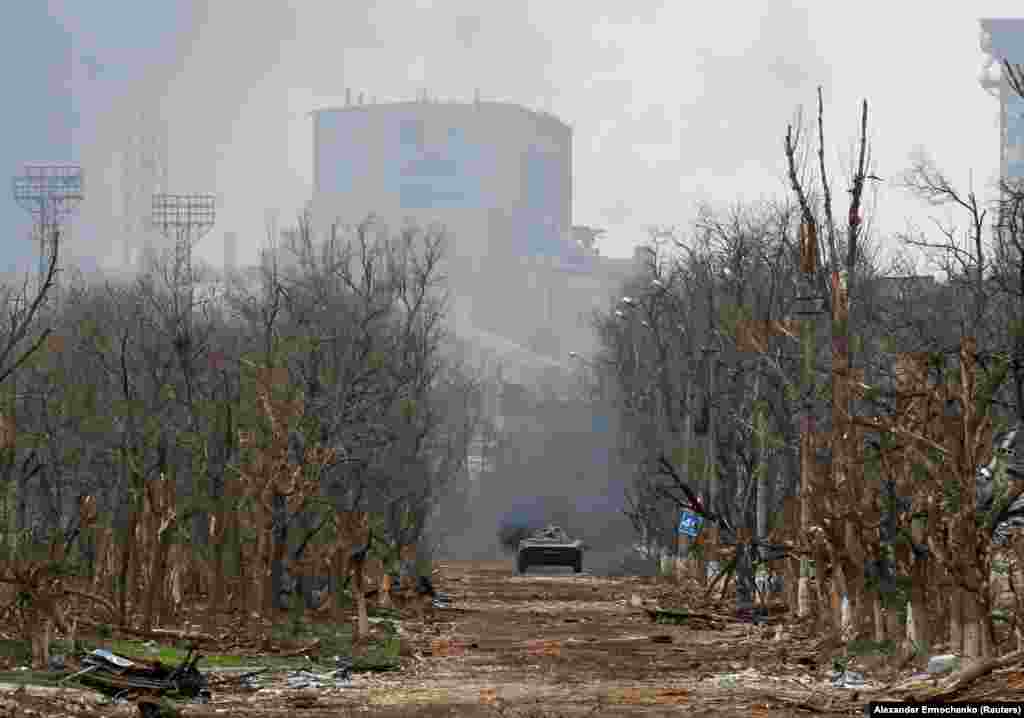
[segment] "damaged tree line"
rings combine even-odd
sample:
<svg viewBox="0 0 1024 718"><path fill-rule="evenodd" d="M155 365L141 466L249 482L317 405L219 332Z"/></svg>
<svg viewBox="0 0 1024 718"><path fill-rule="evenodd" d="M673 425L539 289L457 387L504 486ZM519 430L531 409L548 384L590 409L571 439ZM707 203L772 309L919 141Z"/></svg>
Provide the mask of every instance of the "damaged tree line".
<svg viewBox="0 0 1024 718"><path fill-rule="evenodd" d="M882 182L872 169L866 100L859 109L858 138L845 184L838 186L827 168L823 97L819 88L814 152L799 119L788 127L783 144L791 200L700 211L692 231L652 230L647 259L613 308L594 317L602 348L595 364L613 392L628 434L625 450L636 470L628 513L650 550L674 559L676 575L715 587L734 582L738 610L752 611L761 570L782 574L783 599L797 616L817 616L822 628L850 640L892 641L904 658L923 655L940 642L970 658L994 656L1007 639L1024 649L1024 534L1014 530L1024 524L1024 198L1024 183L1003 179L991 206L959 188L920 150L897 185L933 206L948 208L966 220L961 226L938 223L939 240L914 230L892 238L893 245L924 250L945 277L920 276L903 252L883 266L883 241L872 232L865 190ZM704 519L697 537L676 533L681 511ZM1024 97L1024 69L1004 65L1013 88Z"/></svg>
<svg viewBox="0 0 1024 718"><path fill-rule="evenodd" d="M392 587L388 574L403 574L402 591L413 592L437 539L429 524L440 502L458 493L468 442L479 420L479 389L444 328L443 230L408 228L394 236L373 217L348 232L334 228L322 242L314 239L309 214L302 215L282 251L264 251L258 272L234 275L216 292L205 290L199 271L184 279L168 255L134 281L98 283L66 278L55 302L59 241L54 242L47 275L34 295L8 288L2 296L10 318L0 337L0 512L0 609L32 642L34 666L44 666L53 628L73 638L76 625L89 623L69 607L89 605L105 623L144 631L172 624L184 604L201 599L208 603L210 622L236 611L269 617L290 605L344 619L355 602L355 638L368 635L365 595Z"/></svg>

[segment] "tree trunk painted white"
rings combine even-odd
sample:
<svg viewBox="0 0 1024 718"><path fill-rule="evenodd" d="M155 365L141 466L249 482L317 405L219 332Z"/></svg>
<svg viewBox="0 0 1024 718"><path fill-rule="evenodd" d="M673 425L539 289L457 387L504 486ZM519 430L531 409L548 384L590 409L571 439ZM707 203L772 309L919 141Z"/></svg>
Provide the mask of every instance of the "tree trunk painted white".
<svg viewBox="0 0 1024 718"><path fill-rule="evenodd" d="M874 620L874 638L876 642L881 642L886 640L886 617L883 611L881 599L876 593L873 597L872 604Z"/></svg>
<svg viewBox="0 0 1024 718"><path fill-rule="evenodd" d="M803 426L801 439L800 458L801 477L800 494L800 527L802 536L808 536L811 523L810 484L813 468L813 461L811 437ZM809 559L801 556L799 570L799 577L797 595L797 613L800 618L805 618L811 614L811 564Z"/></svg>
<svg viewBox="0 0 1024 718"><path fill-rule="evenodd" d="M963 655L969 659L974 660L984 657L983 625L982 612L977 597L964 589L960 589L962 592L961 605L963 625Z"/></svg>
<svg viewBox="0 0 1024 718"><path fill-rule="evenodd" d="M354 640L365 640L368 635L369 631L365 584L364 577L364 561L357 561L355 565L355 569L353 578L356 608Z"/></svg>
<svg viewBox="0 0 1024 718"><path fill-rule="evenodd" d="M950 652L962 655L963 647L964 622L963 621L963 590L955 586L949 594L949 648Z"/></svg>
<svg viewBox="0 0 1024 718"><path fill-rule="evenodd" d="M810 615L810 576L802 571L798 581L797 597L798 607L798 616L802 618ZM801 569L810 564L807 560L801 560Z"/></svg>
<svg viewBox="0 0 1024 718"><path fill-rule="evenodd" d="M913 602L908 601L906 605L907 618L906 623L906 637L909 642L915 645L920 643L919 631L917 622L915 618L915 614Z"/></svg>

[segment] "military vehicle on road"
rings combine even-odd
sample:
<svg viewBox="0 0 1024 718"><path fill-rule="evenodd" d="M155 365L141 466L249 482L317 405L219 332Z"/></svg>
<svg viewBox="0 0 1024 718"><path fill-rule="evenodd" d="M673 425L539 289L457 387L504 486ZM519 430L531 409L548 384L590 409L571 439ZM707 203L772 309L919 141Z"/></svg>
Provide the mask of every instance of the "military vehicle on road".
<svg viewBox="0 0 1024 718"><path fill-rule="evenodd" d="M524 574L530 566L572 566L576 573L581 573L584 546L582 540L572 540L561 527L549 525L520 541L517 554L517 573Z"/></svg>

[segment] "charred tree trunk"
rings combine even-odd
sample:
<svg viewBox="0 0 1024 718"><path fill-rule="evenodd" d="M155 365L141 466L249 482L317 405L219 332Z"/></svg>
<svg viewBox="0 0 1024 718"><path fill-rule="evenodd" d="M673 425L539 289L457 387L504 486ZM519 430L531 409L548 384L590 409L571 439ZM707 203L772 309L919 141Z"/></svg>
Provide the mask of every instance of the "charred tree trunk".
<svg viewBox="0 0 1024 718"><path fill-rule="evenodd" d="M288 537L288 522L286 501L285 497L275 491L272 498L273 516L273 549L270 568L270 591L274 607L278 609L285 609L281 597L285 589L284 582L284 561L287 555Z"/></svg>
<svg viewBox="0 0 1024 718"><path fill-rule="evenodd" d="M143 624L146 630L151 629L155 620L160 621L166 618L166 598L164 591L168 566L168 557L171 546L176 515L174 480L162 477L158 480L149 482L147 489L149 497L150 517L154 531L152 548L154 553L151 559L150 581L146 597Z"/></svg>
<svg viewBox="0 0 1024 718"><path fill-rule="evenodd" d="M210 533L212 546L211 584L209 588L210 610L215 617L225 608L226 586L225 556L226 544L229 535L227 524L227 513L224 509L225 497L221 496L217 501L217 508L212 516L212 525Z"/></svg>
<svg viewBox="0 0 1024 718"><path fill-rule="evenodd" d="M334 622L340 624L344 619L344 598L343 594L348 566L345 553L349 548L346 546L341 550L336 551L331 561L331 579L332 583L331 594L333 600L332 611L332 618Z"/></svg>
<svg viewBox="0 0 1024 718"><path fill-rule="evenodd" d="M169 527L159 532L156 547L156 553L152 561L151 577L146 599L143 622L144 630L152 629L155 620L159 622L166 620L167 604L164 588L167 576L168 560L172 538L172 533Z"/></svg>
<svg viewBox="0 0 1024 718"><path fill-rule="evenodd" d="M133 551L139 518L139 504L142 498L132 500L127 480L131 472L128 467L128 460L126 455L122 462L122 476L123 496L120 506L123 532L120 555L120 562L118 580L119 603L118 604L120 625L129 627L130 623L128 600L130 595L134 595L138 574L138 559L137 552Z"/></svg>
<svg viewBox="0 0 1024 718"><path fill-rule="evenodd" d="M360 642L365 640L369 634L365 578L365 560L356 560L354 564L353 577L353 592L355 600L356 612L353 635L354 642Z"/></svg>

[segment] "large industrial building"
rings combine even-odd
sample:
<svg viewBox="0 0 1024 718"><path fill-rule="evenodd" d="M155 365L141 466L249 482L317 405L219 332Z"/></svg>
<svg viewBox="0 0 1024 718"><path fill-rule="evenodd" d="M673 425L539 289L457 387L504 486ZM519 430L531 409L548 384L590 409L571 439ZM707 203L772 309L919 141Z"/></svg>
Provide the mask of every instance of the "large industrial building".
<svg viewBox="0 0 1024 718"><path fill-rule="evenodd" d="M423 223L442 220L454 233L499 238L503 245L521 254L550 253L570 229L572 193L571 154L571 128L552 116L509 104L477 102L466 104L419 101L345 107L314 112L314 214L324 220L357 216L370 209L384 217ZM462 244L463 258L479 260L490 248L479 240Z"/></svg>
<svg viewBox="0 0 1024 718"><path fill-rule="evenodd" d="M986 57L979 81L983 88L1000 101L1000 163L1001 177L1009 179L1024 179L1024 100L1010 86L1001 66L1004 61L1017 65L1024 65L1024 18L981 19L981 48Z"/></svg>
<svg viewBox="0 0 1024 718"><path fill-rule="evenodd" d="M586 357L598 349L590 318L595 309L604 308L634 267L634 261L601 258L594 245L600 230L573 226L572 129L550 114L504 103L475 101L470 103L419 101L364 105L360 103L315 112L313 219L318 230L326 233L331 225L355 225L372 213L393 229L410 222L420 226L442 225L448 234L446 277L452 301L453 329L485 380L485 410L502 434L507 418L515 424L511 395L524 391L554 399L572 391ZM480 436L470 449L469 466L471 480L493 469L492 443ZM531 420L538 430L550 432L567 430L531 411Z"/></svg>
<svg viewBox="0 0 1024 718"><path fill-rule="evenodd" d="M585 356L595 348L589 317L594 307L603 306L632 267L632 261L603 258L594 249L595 230L572 226L572 129L550 114L507 103L473 101L469 104L423 100L366 105L359 103L314 112L314 177L313 216L319 230L325 233L331 224L353 225L373 213L391 227L442 225L449 234L447 274L452 295L455 331L480 351L480 359L500 367L506 379L520 383L551 382L577 369L567 357L570 350Z"/></svg>

